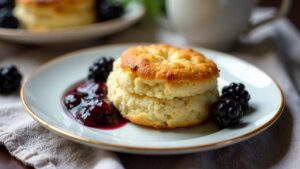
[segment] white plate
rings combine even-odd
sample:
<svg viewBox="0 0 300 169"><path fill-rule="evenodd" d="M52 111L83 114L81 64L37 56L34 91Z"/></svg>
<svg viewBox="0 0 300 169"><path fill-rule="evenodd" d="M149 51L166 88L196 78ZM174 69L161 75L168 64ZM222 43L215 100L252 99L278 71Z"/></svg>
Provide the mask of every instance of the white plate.
<svg viewBox="0 0 300 169"><path fill-rule="evenodd" d="M24 29L10 29L0 28L0 39L7 40L7 41L23 43L32 44L52 44L57 43L72 42L90 39L107 35L111 34L126 28L130 26L136 22L145 15L145 10L143 6L139 3L131 3L128 7L125 14L121 18L115 19L109 21L103 22L87 25L75 27L58 29L46 32L31 32Z"/></svg>
<svg viewBox="0 0 300 169"><path fill-rule="evenodd" d="M101 56L110 56L117 57L127 48L132 44L125 45L116 45L93 48L71 53L47 63L31 75L24 84L21 91L21 98L30 115L45 127L66 138L77 142L96 147L115 151L145 154L175 154L195 152L204 150L213 149L229 145L239 142L257 134L271 125L280 115L283 109L283 95L278 85L267 75L262 71L250 64L229 55L205 49L194 48L215 61L220 70L220 78L218 79L219 89L232 82L243 82L251 95L250 105L250 109L242 119L242 126L235 128L221 130L211 122L199 126L170 130L159 130L143 127L129 123L121 128L113 130L103 130L91 128L81 125L64 112L61 103L61 99L65 90L73 84L87 76L88 68L94 61Z"/></svg>

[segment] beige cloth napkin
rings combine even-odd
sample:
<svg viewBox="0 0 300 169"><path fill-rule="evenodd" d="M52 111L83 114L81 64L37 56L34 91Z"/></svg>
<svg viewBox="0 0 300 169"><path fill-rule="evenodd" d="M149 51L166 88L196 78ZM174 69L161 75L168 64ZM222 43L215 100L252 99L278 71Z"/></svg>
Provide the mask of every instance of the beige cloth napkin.
<svg viewBox="0 0 300 169"><path fill-rule="evenodd" d="M122 153L116 153L125 169L230 169L236 168L251 169L264 169L268 168L281 169L297 169L300 165L300 127L299 123L300 119L299 111L300 107L300 100L276 56L275 48L272 43L273 30L276 24L257 31L251 38L251 43L246 43L238 45L231 53L256 65L264 70L276 79L280 84L285 94L287 107L283 115L271 128L260 134L248 140L238 144L221 149L186 155L170 156L151 156L133 155ZM21 161L36 168L51 168L63 169L74 168L83 169L122 168L121 164L114 153L88 147L71 142L53 134L39 125L30 118L20 104L17 96L0 97L0 144L4 144L13 156L17 157ZM18 65L22 72L28 73L35 67L47 60L52 56L56 56L68 51L89 46L96 43L94 41L89 43L72 45L72 47L61 46L57 47L26 47L7 44L1 44L0 64L5 63L14 63ZM133 41L136 42L164 42L179 45L185 45L184 39L179 35L173 31L161 29L146 24L142 24L108 39L102 40L102 43L116 43ZM280 23L284 24L285 20Z"/></svg>
<svg viewBox="0 0 300 169"><path fill-rule="evenodd" d="M7 148L10 153L25 164L33 167L37 169L89 169L123 169L122 165L119 162L115 154L111 152L97 149L74 143L56 135L45 129L31 118L25 111L23 106L19 103L0 106L0 144L3 144Z"/></svg>

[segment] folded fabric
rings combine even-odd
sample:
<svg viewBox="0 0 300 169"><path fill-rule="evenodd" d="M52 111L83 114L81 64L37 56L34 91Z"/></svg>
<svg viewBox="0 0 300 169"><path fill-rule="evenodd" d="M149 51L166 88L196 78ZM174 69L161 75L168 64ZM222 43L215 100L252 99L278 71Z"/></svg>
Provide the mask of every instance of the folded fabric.
<svg viewBox="0 0 300 169"><path fill-rule="evenodd" d="M3 144L11 154L28 166L32 166L37 169L104 169L123 169L123 168L115 154L111 152L86 146L72 142L54 134L45 129L31 118L20 103L0 106L0 144Z"/></svg>

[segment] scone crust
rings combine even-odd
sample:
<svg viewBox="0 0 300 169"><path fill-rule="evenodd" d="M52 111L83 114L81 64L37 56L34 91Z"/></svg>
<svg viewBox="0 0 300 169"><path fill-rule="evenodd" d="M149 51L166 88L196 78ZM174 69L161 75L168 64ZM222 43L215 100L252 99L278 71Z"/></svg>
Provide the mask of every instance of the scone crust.
<svg viewBox="0 0 300 169"><path fill-rule="evenodd" d="M214 62L209 59L205 58L201 53L197 52L192 49L186 49L174 47L166 44L160 44L158 45L138 46L132 47L123 52L121 56L121 68L125 71L132 73L139 77L146 79L161 80L165 80L169 83L186 81L191 82L204 81L218 76L218 69Z"/></svg>

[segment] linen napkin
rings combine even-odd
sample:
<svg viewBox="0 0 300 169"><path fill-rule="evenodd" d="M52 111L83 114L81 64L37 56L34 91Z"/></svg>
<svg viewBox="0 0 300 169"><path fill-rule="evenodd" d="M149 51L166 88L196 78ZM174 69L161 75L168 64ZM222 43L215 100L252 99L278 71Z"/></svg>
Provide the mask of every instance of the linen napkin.
<svg viewBox="0 0 300 169"><path fill-rule="evenodd" d="M69 141L52 133L45 129L31 118L20 103L16 103L2 106L0 106L0 144L3 144L11 154L28 166L32 166L37 169L104 169L123 169L115 154L111 152L97 149L89 147Z"/></svg>

